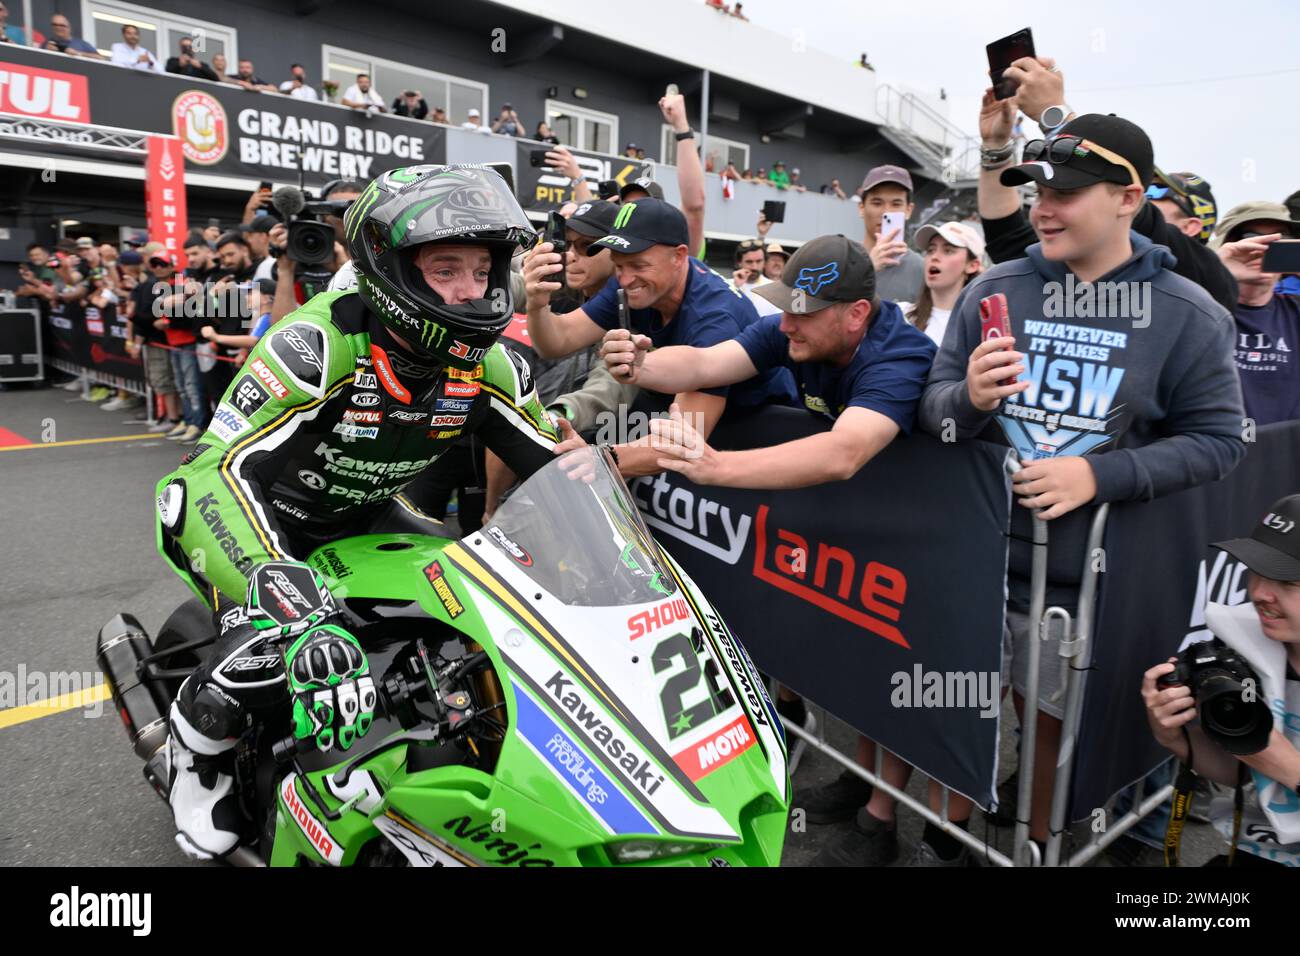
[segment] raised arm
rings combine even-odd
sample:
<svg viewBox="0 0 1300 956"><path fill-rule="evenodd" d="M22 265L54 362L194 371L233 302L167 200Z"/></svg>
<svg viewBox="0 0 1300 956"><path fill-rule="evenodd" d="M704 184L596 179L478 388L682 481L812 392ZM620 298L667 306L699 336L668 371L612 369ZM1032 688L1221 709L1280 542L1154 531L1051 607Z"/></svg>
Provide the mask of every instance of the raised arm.
<svg viewBox="0 0 1300 956"><path fill-rule="evenodd" d="M677 170L682 212L686 217L689 233L689 247L693 255L700 255L704 245L705 195L705 178L696 140L692 138L682 140L677 150ZM660 98L659 106L664 119L673 129L675 133L685 133L691 129L686 112L683 94L672 94Z"/></svg>
<svg viewBox="0 0 1300 956"><path fill-rule="evenodd" d="M672 346L650 351L650 338L622 329L614 329L606 333L601 348L601 355L614 378L619 381L666 394L675 394L725 386L744 381L757 374L757 368L739 342L733 339L705 348L686 346Z"/></svg>

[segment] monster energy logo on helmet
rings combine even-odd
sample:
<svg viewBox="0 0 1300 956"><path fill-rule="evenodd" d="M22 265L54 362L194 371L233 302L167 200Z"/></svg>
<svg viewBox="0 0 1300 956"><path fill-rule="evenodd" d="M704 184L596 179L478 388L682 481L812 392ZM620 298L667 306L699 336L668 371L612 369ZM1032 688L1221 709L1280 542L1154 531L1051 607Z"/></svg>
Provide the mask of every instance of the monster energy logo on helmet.
<svg viewBox="0 0 1300 956"><path fill-rule="evenodd" d="M489 349L509 322L513 309L492 307L502 298L510 306L510 259L534 233L505 181L494 170L478 165L442 166L429 165L398 168L378 175L351 206L344 219L345 236L358 276L358 292L383 323L398 332L429 361L460 368L474 367L466 356ZM491 257L488 284L478 297L461 304L448 305L414 265L413 258L418 247L432 243L486 248ZM454 342L460 354L449 350Z"/></svg>

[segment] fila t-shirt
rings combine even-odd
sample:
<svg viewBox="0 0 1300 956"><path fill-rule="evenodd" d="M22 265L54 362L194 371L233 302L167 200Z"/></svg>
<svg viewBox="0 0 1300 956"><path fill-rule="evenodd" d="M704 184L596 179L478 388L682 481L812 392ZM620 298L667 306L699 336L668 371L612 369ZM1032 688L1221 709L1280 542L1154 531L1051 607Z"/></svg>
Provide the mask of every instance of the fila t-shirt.
<svg viewBox="0 0 1300 956"><path fill-rule="evenodd" d="M1295 350L1300 338L1300 295L1275 294L1267 306L1253 307L1238 304L1234 311L1236 326L1235 360L1241 384L1246 415L1260 425L1300 418L1300 363Z"/></svg>
<svg viewBox="0 0 1300 956"><path fill-rule="evenodd" d="M792 372L806 409L833 421L848 407L860 407L875 411L893 420L904 434L909 434L936 350L934 343L923 333L906 322L897 304L882 300L880 313L873 318L850 363L842 368L820 361L797 362L790 358L787 336L780 331L781 315L764 317L736 337L760 373L785 367Z"/></svg>

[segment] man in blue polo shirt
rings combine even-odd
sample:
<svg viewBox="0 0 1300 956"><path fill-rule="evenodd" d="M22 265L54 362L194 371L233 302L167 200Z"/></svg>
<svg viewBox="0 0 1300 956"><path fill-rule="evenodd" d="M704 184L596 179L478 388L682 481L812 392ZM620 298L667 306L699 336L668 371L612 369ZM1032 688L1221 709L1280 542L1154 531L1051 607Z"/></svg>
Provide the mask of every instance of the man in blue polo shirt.
<svg viewBox="0 0 1300 956"><path fill-rule="evenodd" d="M718 452L674 411L672 418L651 423L659 466L682 473L696 483L765 489L798 488L851 477L900 432L909 434L936 348L929 338L906 322L896 304L878 299L870 256L861 244L839 235L819 237L803 246L787 263L781 279L753 290L783 310L782 314L765 317L730 339L706 348L662 347L652 337L619 328L606 333L601 355L615 378L662 392L679 392L735 383L775 369L788 368L795 377L804 407L834 424L829 431L767 448Z"/></svg>
<svg viewBox="0 0 1300 956"><path fill-rule="evenodd" d="M560 257L547 242L535 247L524 269L529 337L538 353L546 358L558 358L599 342L607 330L620 328L619 291L626 295L628 327L653 347L689 346L703 349L732 339L760 320L753 304L689 253L687 220L677 208L661 200L646 198L622 204L611 234L589 244L588 256L609 249L615 273L606 286L580 308L561 315L551 312L549 299L561 286L548 278L561 270ZM701 387L663 388L647 383L634 407L647 411L664 411L672 402L705 438L724 413L793 399L790 376L777 366ZM661 453L643 442L616 446L617 461L625 477L659 473Z"/></svg>

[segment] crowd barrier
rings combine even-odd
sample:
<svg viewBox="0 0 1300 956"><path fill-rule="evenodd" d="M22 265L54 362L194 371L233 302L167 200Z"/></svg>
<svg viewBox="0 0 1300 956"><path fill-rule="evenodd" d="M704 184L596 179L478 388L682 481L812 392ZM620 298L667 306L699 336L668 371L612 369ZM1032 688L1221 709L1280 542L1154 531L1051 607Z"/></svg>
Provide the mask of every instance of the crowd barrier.
<svg viewBox="0 0 1300 956"><path fill-rule="evenodd" d="M760 668L949 788L990 810L996 801L999 708L987 706L993 677L1000 671L1011 492L1005 469L1007 448L973 440L948 444L920 433L894 442L851 480L781 493L699 486L671 472L629 483L655 534L719 607ZM947 817L887 785L874 773L829 750L824 741L789 728L999 865L1061 863L1068 823L1086 818L1169 757L1150 735L1139 693L1141 674L1192 638L1203 639L1204 601L1244 601L1243 568L1208 543L1247 534L1276 498L1300 490L1300 421L1259 428L1238 468L1226 479L1150 502L1123 502L1092 511L1092 539L1079 559L1083 571L1081 605L1062 646L1068 673L1062 746L1047 854L1042 860L1027 838L1028 773L1023 773L1012 859L946 822ZM770 409L748 419L719 426L711 442L720 449L756 448L802 437L825 427L801 410ZM1066 861L1083 863L1162 801L1166 787ZM1045 608L1041 581L1031 617L1060 616L1059 609ZM1032 753L1032 720L1021 750Z"/></svg>

